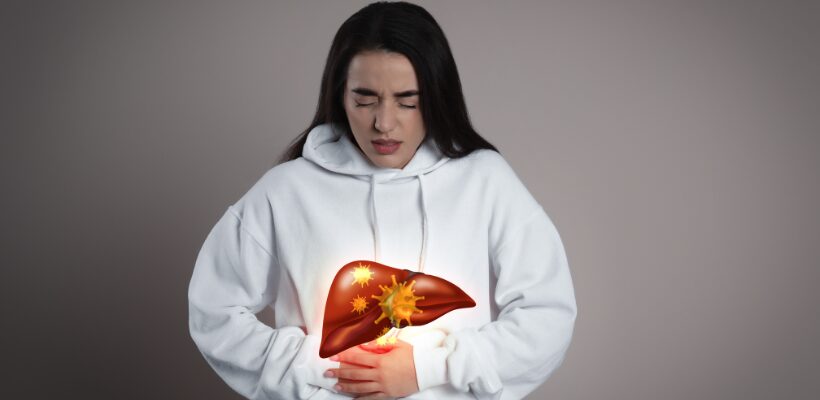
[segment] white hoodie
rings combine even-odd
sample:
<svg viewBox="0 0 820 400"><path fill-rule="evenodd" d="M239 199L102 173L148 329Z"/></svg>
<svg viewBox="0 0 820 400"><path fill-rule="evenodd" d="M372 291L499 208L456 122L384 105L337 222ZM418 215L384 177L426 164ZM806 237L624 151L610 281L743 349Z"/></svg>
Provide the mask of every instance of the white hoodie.
<svg viewBox="0 0 820 400"><path fill-rule="evenodd" d="M368 259L394 267L422 271L445 279L457 285L476 301L476 307L455 310L426 325L402 327L398 338L412 344L419 392L407 399L520 399L543 383L562 362L571 340L577 311L567 258L555 225L498 152L482 149L456 160L443 156L429 137L402 170L374 166L347 136L326 123L309 131L302 157L270 168L235 204L229 206L207 237L199 253L189 287L190 334L207 362L230 387L250 399L350 399L349 395L333 390L336 379L322 376L326 369L339 367L339 363L318 357L326 297L337 270L351 260ZM269 327L254 316L269 305L275 310L275 326Z"/></svg>

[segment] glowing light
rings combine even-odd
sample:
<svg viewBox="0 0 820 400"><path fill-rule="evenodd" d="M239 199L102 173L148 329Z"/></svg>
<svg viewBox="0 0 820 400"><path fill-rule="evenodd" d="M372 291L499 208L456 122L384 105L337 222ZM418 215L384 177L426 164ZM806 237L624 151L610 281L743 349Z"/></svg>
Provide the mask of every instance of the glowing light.
<svg viewBox="0 0 820 400"><path fill-rule="evenodd" d="M355 267L353 271L349 272L353 275L354 279L351 285L354 284L359 283L363 289L364 285L368 285L369 281L373 279L372 274L373 276L374 272L370 270L368 265L363 265L360 263L358 267Z"/></svg>
<svg viewBox="0 0 820 400"><path fill-rule="evenodd" d="M384 327L383 329L376 339L376 344L380 346L385 346L389 344L395 344L397 340L396 335L387 336L392 329L388 327Z"/></svg>

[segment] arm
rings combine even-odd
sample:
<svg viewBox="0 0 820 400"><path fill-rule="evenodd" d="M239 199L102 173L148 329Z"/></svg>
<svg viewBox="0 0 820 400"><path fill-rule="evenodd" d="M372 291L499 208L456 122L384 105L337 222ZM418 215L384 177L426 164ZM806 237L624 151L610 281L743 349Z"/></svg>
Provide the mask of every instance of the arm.
<svg viewBox="0 0 820 400"><path fill-rule="evenodd" d="M338 363L318 357L319 338L315 335L306 335L302 327L290 326L274 329L257 320L255 313L259 312L275 298L275 291L280 282L280 274L275 254L245 228L239 211L230 206L208 235L198 255L189 287L189 327L192 338L208 363L231 388L249 399L291 398L306 399L332 388L335 380L321 376L325 369L337 367Z"/></svg>
<svg viewBox="0 0 820 400"><path fill-rule="evenodd" d="M477 329L473 328L452 332L444 341L442 347L414 354L419 390L447 383L461 391L472 391L479 399L519 399L536 389L561 365L571 341L577 310L572 281L564 248L558 232L543 208L536 202L503 159L494 157L492 167L498 173L490 181L498 195L493 206L493 220L490 225L489 258L496 282L493 300L500 310L497 319Z"/></svg>
<svg viewBox="0 0 820 400"><path fill-rule="evenodd" d="M471 390L480 399L522 398L542 384L561 364L571 341L576 313L574 293L565 254L556 230L544 211L540 209L524 226L511 234L494 255L492 262L498 278L494 299L500 310L498 319L478 329L467 329L453 332L446 338L442 347L414 354L420 390L448 382L461 391Z"/></svg>

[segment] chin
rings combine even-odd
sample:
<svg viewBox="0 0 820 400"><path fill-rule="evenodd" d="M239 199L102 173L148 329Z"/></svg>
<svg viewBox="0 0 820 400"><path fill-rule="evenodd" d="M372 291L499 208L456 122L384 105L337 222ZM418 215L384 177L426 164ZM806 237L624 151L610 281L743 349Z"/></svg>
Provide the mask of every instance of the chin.
<svg viewBox="0 0 820 400"><path fill-rule="evenodd" d="M398 158L393 155L389 155L387 156L379 154L375 154L371 159L372 163L381 168L393 168L400 169L402 163L398 161Z"/></svg>
<svg viewBox="0 0 820 400"><path fill-rule="evenodd" d="M382 168L400 169L401 167L396 163L382 163L381 165L377 164L378 165Z"/></svg>

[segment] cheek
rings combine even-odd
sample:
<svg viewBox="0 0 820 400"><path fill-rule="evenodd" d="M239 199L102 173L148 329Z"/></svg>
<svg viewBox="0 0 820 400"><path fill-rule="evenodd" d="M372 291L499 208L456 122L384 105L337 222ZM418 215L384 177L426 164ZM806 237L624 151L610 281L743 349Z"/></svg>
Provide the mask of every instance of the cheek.
<svg viewBox="0 0 820 400"><path fill-rule="evenodd" d="M363 108L358 108L354 106L346 106L345 110L350 123L358 126L362 126L367 125L370 117L368 110Z"/></svg>
<svg viewBox="0 0 820 400"><path fill-rule="evenodd" d="M422 141L425 135L425 128L423 123L423 119L421 117L419 113L414 114L408 121L408 127L411 131L415 133L415 140L419 143Z"/></svg>

